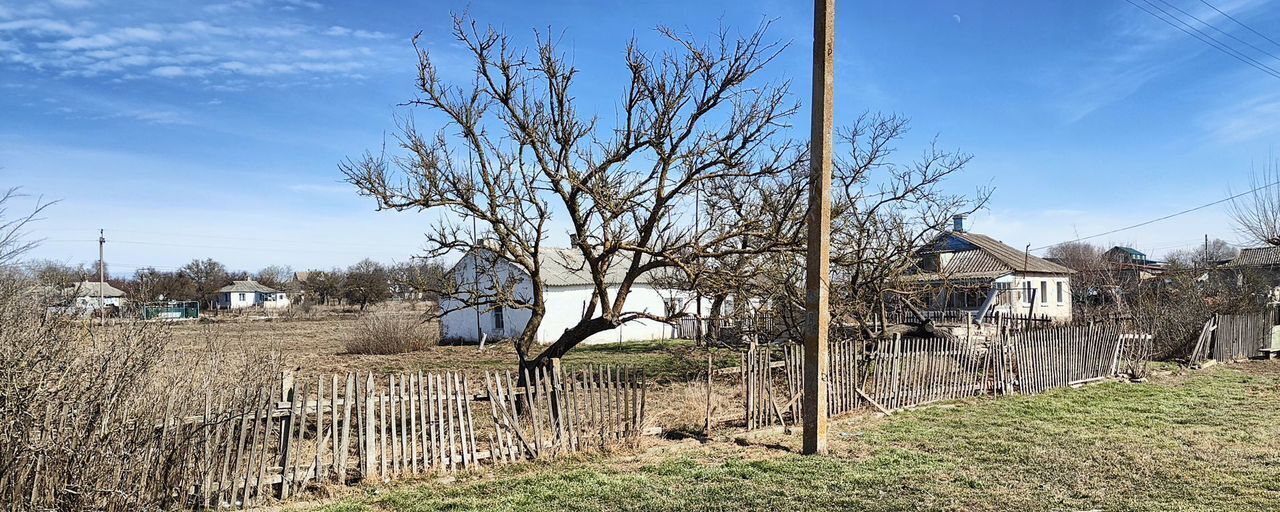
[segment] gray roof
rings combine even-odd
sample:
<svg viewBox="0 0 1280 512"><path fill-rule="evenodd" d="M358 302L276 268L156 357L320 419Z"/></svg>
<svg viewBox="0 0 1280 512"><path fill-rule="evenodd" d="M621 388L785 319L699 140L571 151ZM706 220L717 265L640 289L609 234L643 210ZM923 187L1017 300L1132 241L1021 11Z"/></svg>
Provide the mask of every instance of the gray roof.
<svg viewBox="0 0 1280 512"><path fill-rule="evenodd" d="M125 292L114 287L108 283L103 283L87 281L83 281L73 286L69 291L77 297L95 297L114 298L126 296Z"/></svg>
<svg viewBox="0 0 1280 512"><path fill-rule="evenodd" d="M586 267L584 258L578 249L544 248L539 250L540 265L543 281L546 286L577 286L593 284L591 272ZM605 275L605 284L619 284L625 276L630 263L628 258L619 258L613 261ZM636 277L635 283L646 284L651 282L651 273Z"/></svg>
<svg viewBox="0 0 1280 512"><path fill-rule="evenodd" d="M923 272L915 276L914 280L943 279L992 279L1016 272L1051 274L1071 274L1076 272L1069 268L1033 255L1028 255L1023 251L1007 245L988 236L974 233L949 231L941 234L919 251L921 255L948 253L953 254L938 272Z"/></svg>
<svg viewBox="0 0 1280 512"><path fill-rule="evenodd" d="M548 287L579 286L589 286L593 284L591 273L586 267L584 258L579 250L574 248L540 248L539 253L539 264L543 283ZM605 284L619 284L625 276L630 260L626 258L617 258L607 271L605 278ZM649 272L636 278L635 283L640 284L647 284L652 283L655 272Z"/></svg>
<svg viewBox="0 0 1280 512"><path fill-rule="evenodd" d="M1226 266L1231 267L1268 266L1280 265L1280 247L1276 246L1269 247L1249 248L1245 248L1240 251L1239 255L1232 259Z"/></svg>
<svg viewBox="0 0 1280 512"><path fill-rule="evenodd" d="M253 280L236 280L233 284L222 287L218 291L219 293L236 292L251 292L274 293L282 293L279 291L261 284Z"/></svg>

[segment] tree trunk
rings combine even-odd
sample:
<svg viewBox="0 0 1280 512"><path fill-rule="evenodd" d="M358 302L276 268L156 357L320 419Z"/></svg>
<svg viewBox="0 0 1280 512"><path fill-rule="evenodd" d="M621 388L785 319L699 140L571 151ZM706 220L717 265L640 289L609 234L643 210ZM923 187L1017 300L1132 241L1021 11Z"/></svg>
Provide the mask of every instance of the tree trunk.
<svg viewBox="0 0 1280 512"><path fill-rule="evenodd" d="M592 335L613 329L617 327L613 320L600 317L597 317L580 323L567 330L553 343L534 358L522 360L520 365L521 375L526 369L533 370L540 367L547 366L552 358L560 358L570 350Z"/></svg>
<svg viewBox="0 0 1280 512"><path fill-rule="evenodd" d="M710 317L709 315L707 333L711 340L721 341L720 330L721 311L727 296L722 294L714 297L711 306ZM703 321L699 318L699 322ZM703 344L706 344L705 339Z"/></svg>

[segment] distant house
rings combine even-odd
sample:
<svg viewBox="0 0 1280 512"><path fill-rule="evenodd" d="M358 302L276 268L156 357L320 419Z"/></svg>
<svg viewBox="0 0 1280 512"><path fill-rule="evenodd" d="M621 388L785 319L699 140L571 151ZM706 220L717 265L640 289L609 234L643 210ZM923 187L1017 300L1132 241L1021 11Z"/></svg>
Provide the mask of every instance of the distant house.
<svg viewBox="0 0 1280 512"><path fill-rule="evenodd" d="M1224 275L1238 284L1243 284L1247 278L1253 281L1272 287L1271 301L1280 301L1280 246L1268 246L1270 247L1246 248L1242 249L1238 255L1216 269L1215 274Z"/></svg>
<svg viewBox="0 0 1280 512"><path fill-rule="evenodd" d="M1103 259L1110 262L1133 265L1158 265L1158 262L1148 259L1145 254L1133 248L1120 246L1114 246L1103 254Z"/></svg>
<svg viewBox="0 0 1280 512"><path fill-rule="evenodd" d="M274 309L285 308L291 304L287 293L268 287L252 280L236 281L218 290L218 296L215 306L219 309L238 309L252 307L262 307L266 309Z"/></svg>
<svg viewBox="0 0 1280 512"><path fill-rule="evenodd" d="M1102 259L1111 273L1121 282L1129 282L1145 280L1160 275L1164 269L1160 262L1148 258L1145 253L1129 247L1115 246L1102 254Z"/></svg>
<svg viewBox="0 0 1280 512"><path fill-rule="evenodd" d="M292 282L297 291L297 302L302 303L308 303L312 298L307 296L308 280L317 274L321 274L321 272L303 271L297 271L293 273Z"/></svg>
<svg viewBox="0 0 1280 512"><path fill-rule="evenodd" d="M975 319L982 319L993 313L1046 315L1056 321L1070 321L1072 312L1070 278L1075 271L1056 263L1029 254L985 235L964 231L963 218L956 218L953 229L939 235L917 251L918 267L906 280L923 287L929 295L926 306L932 311L957 310L972 312Z"/></svg>
<svg viewBox="0 0 1280 512"><path fill-rule="evenodd" d="M547 311L535 336L537 343L553 343L563 332L577 324L589 307L593 288L592 280L577 249L544 249L539 252L541 273L545 287L544 303ZM502 339L521 333L529 321L529 310L462 306L467 292L461 291L458 295L441 297L442 325L445 337L476 343L483 334L490 339ZM458 280L459 288L464 290L477 280L492 293L493 281L485 276L501 276L497 281L511 283L516 297L528 299L532 293L532 285L523 269L504 261L490 262L487 251L473 250L462 257L449 273ZM643 274L634 283L625 302L627 311L644 312L657 316L691 312L695 306L689 293L664 287L649 276ZM644 319L625 323L615 328L589 337L584 343L591 344L670 338L676 336L677 328L659 321ZM625 270L619 265L612 268L605 281L617 284ZM477 266L494 269L477 274ZM612 294L617 292L616 286L610 286Z"/></svg>
<svg viewBox="0 0 1280 512"><path fill-rule="evenodd" d="M114 287L108 283L82 281L65 290L65 295L71 298L70 306L85 311L95 311L101 307L116 308L122 307L125 299L125 292Z"/></svg>

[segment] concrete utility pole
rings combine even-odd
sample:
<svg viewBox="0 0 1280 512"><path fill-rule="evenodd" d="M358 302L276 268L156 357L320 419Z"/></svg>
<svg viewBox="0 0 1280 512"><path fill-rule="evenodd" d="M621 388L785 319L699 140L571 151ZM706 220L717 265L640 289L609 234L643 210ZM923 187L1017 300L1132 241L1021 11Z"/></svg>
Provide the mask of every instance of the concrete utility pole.
<svg viewBox="0 0 1280 512"><path fill-rule="evenodd" d="M835 0L814 0L814 24L809 199L807 219L808 230L806 272L806 319L804 361L803 454L821 454L827 452L828 374L829 284L830 222L831 210L830 191L832 179L833 90L834 86L833 69Z"/></svg>
<svg viewBox="0 0 1280 512"><path fill-rule="evenodd" d="M99 303L97 308L100 318L100 325L105 327L105 294L104 290L105 278L104 248L105 242L104 229L100 229L99 247L100 251L99 258Z"/></svg>

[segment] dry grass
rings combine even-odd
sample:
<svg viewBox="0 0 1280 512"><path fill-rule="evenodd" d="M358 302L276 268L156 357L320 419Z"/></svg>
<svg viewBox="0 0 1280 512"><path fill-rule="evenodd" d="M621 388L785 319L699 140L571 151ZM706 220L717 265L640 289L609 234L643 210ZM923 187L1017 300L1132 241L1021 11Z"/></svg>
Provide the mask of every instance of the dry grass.
<svg viewBox="0 0 1280 512"><path fill-rule="evenodd" d="M183 455L196 443L192 438L161 439L154 431L165 419L201 413L212 390L255 389L276 373L272 358L261 353L226 350L211 332L197 331L191 340L204 348L197 353L171 350L168 325L127 320L102 327L84 319L47 315L42 305L29 295L26 281L0 274L0 435L6 441L0 444L0 503L14 503L37 510L136 510L170 506L171 495L146 488L176 488L190 469ZM246 410L248 398L225 405L227 412Z"/></svg>
<svg viewBox="0 0 1280 512"><path fill-rule="evenodd" d="M1254 362L1188 373L1158 374L1149 385L1113 383L1057 390L1038 396L979 399L917 409L884 418L857 416L836 421L831 430L831 455L819 457L798 456L799 436L765 432L730 442L659 442L641 455L556 462L462 482L432 483L372 494L327 507L332 511L383 510L758 510L784 508L796 510L1273 510L1280 501L1280 487L1273 477L1280 450L1280 362Z"/></svg>

